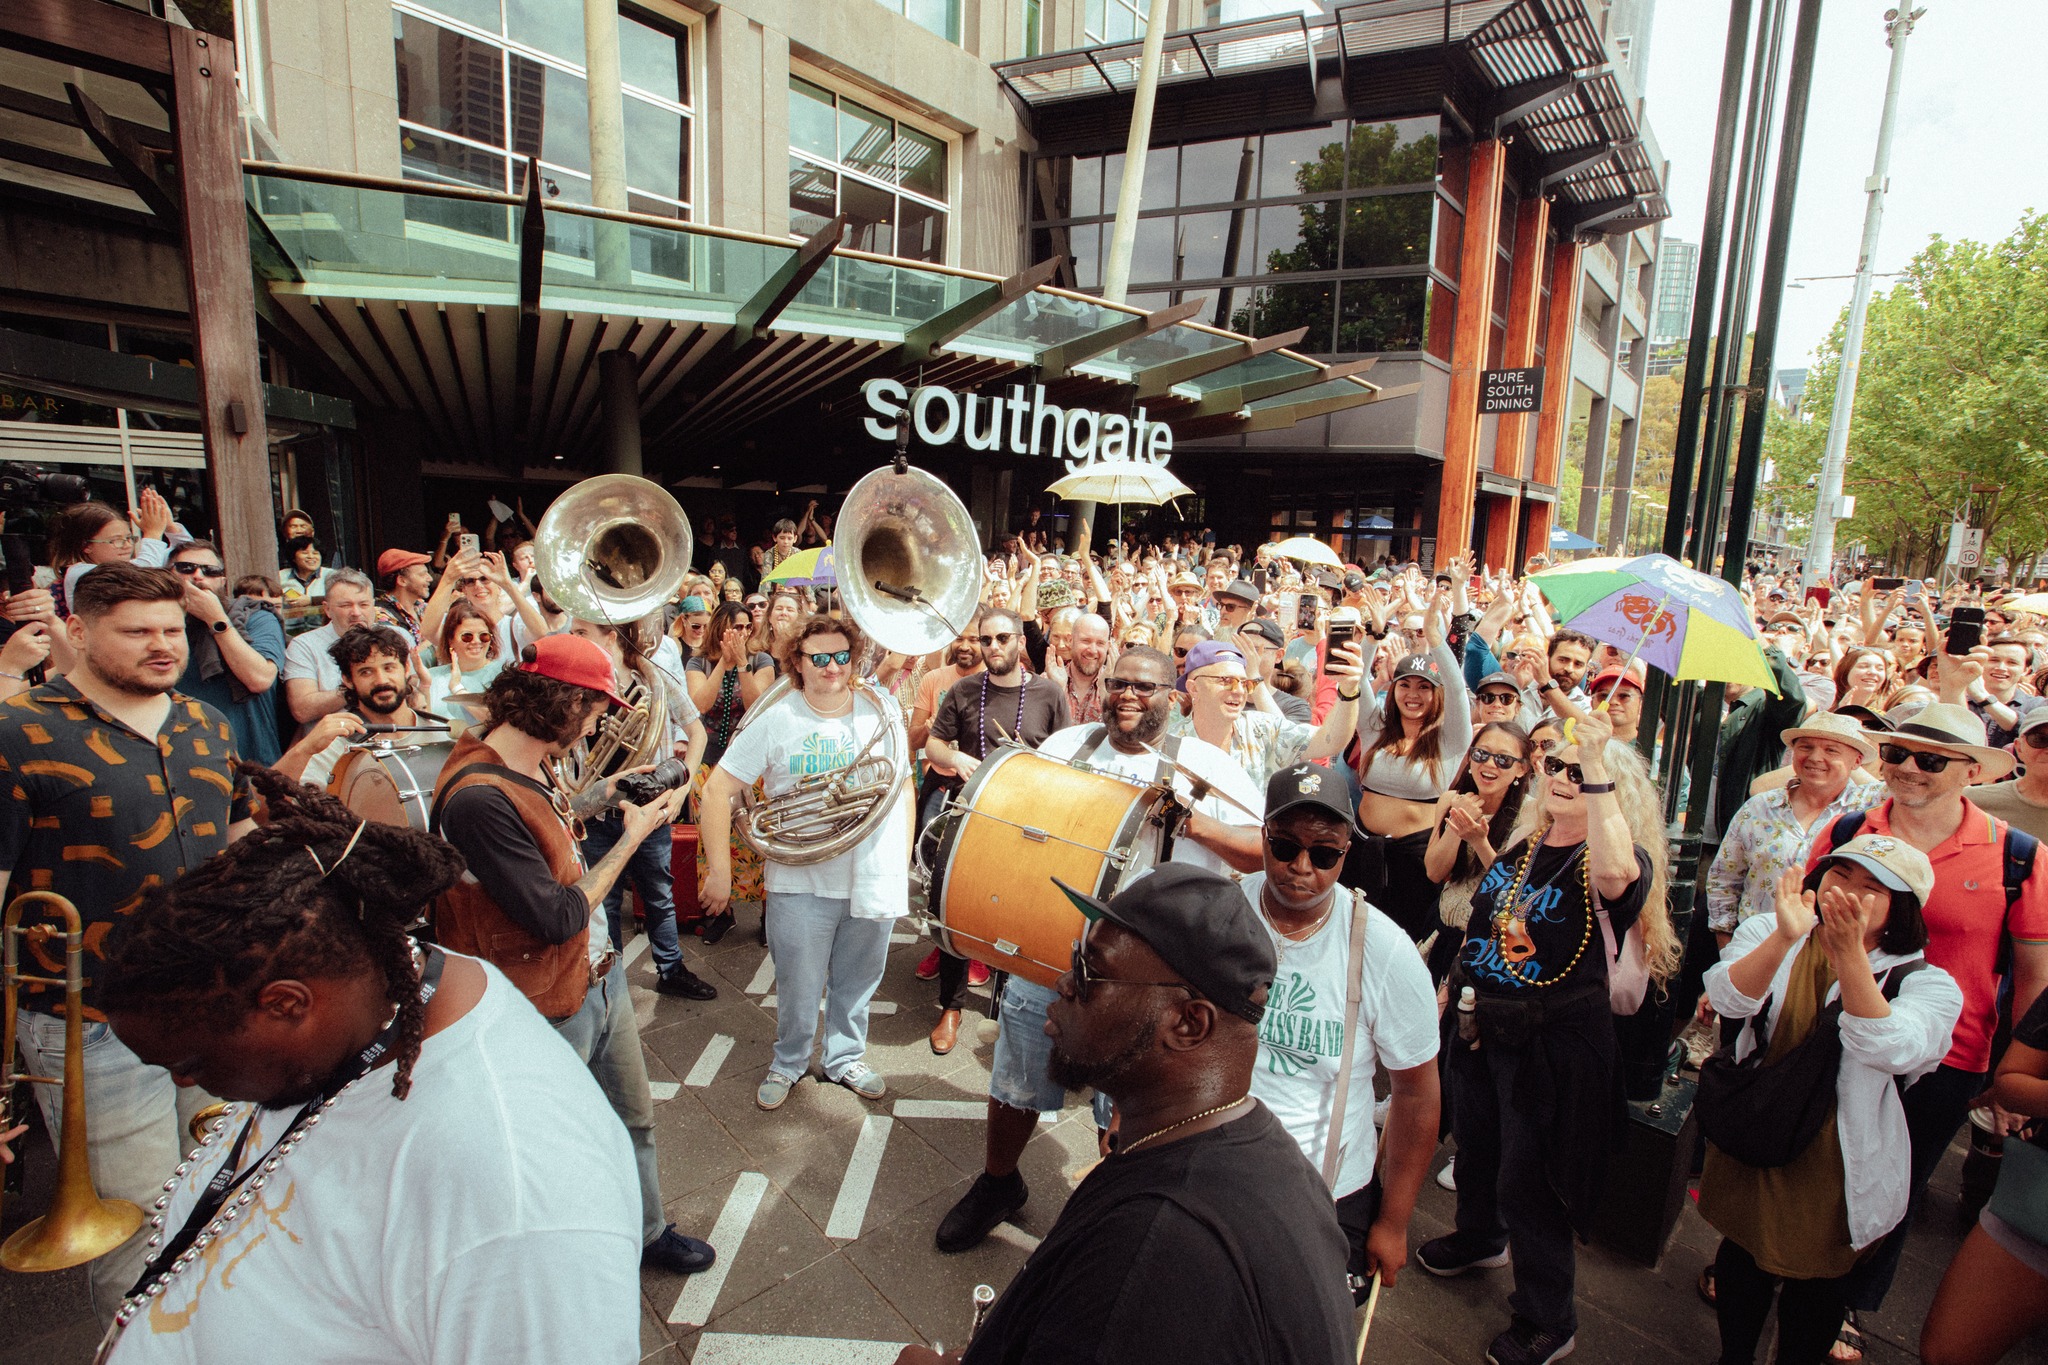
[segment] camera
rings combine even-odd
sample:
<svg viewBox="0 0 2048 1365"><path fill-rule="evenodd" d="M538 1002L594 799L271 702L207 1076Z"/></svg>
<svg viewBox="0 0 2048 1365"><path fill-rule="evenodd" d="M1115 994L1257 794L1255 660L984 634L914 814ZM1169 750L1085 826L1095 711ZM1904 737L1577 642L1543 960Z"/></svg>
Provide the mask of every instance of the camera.
<svg viewBox="0 0 2048 1365"><path fill-rule="evenodd" d="M650 771L622 775L614 780L613 793L616 802L627 802L639 806L649 804L682 785L688 778L688 767L681 759L670 758L657 765Z"/></svg>

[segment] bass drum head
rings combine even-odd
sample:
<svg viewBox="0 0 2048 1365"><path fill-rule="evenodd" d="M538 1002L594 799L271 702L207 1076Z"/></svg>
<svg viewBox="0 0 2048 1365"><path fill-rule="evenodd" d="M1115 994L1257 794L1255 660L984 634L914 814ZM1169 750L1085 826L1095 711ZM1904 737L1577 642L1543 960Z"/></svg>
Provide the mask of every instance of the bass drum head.
<svg viewBox="0 0 2048 1365"><path fill-rule="evenodd" d="M452 751L453 745L439 744L392 749L364 747L351 750L337 763L327 790L360 818L427 831L435 781Z"/></svg>

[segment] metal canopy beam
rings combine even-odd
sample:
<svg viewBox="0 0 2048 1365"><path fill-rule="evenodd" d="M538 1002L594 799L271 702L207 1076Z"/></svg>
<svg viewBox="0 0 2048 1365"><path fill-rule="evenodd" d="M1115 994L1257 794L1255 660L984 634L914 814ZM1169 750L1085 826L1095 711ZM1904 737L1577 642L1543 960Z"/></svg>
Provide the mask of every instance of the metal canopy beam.
<svg viewBox="0 0 2048 1365"><path fill-rule="evenodd" d="M1271 352L1291 346L1305 338L1308 330L1304 327L1146 368L1135 375L1135 398L1159 398L1175 386L1206 374L1213 373Z"/></svg>
<svg viewBox="0 0 2048 1365"><path fill-rule="evenodd" d="M1496 133L1576 90L1578 80L1569 70L1561 73L1540 77L1502 89L1496 96L1492 121Z"/></svg>
<svg viewBox="0 0 2048 1365"><path fill-rule="evenodd" d="M1076 365L1108 352L1139 338L1188 320L1202 310L1203 300L1188 301L1149 313L1137 315L1040 352L1036 364L1042 378L1048 380L1066 377Z"/></svg>
<svg viewBox="0 0 2048 1365"><path fill-rule="evenodd" d="M193 368L0 328L0 378L27 387L85 401L185 417L200 410L199 379ZM262 400L266 415L280 420L352 429L357 425L353 405L346 399L265 383Z"/></svg>
<svg viewBox="0 0 2048 1365"><path fill-rule="evenodd" d="M1608 160L1616 149L1603 145L1593 149L1574 148L1538 159L1536 167L1541 189L1546 189L1570 176L1593 168Z"/></svg>
<svg viewBox="0 0 2048 1365"><path fill-rule="evenodd" d="M1005 307L1050 281L1066 261L1065 256L1057 256L1011 276L990 288L967 298L916 327L907 334L895 359L907 364L921 364L929 361L938 349L986 320Z"/></svg>
<svg viewBox="0 0 2048 1365"><path fill-rule="evenodd" d="M1197 401L1184 415L1184 419L1221 415L1237 411L1254 402L1323 383L1363 374L1377 364L1378 356L1327 367L1313 367L1302 372L1253 381L1210 392Z"/></svg>
<svg viewBox="0 0 2048 1365"><path fill-rule="evenodd" d="M1419 382L1394 387L1363 391L1358 395L1338 394L1258 411L1248 415L1242 430L1248 432L1285 429L1315 417L1411 395L1421 390Z"/></svg>
<svg viewBox="0 0 2048 1365"><path fill-rule="evenodd" d="M1572 206L1572 211L1563 215L1570 229L1575 232L1584 232L1634 212L1642 201L1640 196L1631 195Z"/></svg>
<svg viewBox="0 0 2048 1365"><path fill-rule="evenodd" d="M725 345L733 351L764 337L776 319L799 295L833 254L851 220L847 214L839 214L829 221L816 233L797 247L795 253L772 273L757 291L740 306Z"/></svg>

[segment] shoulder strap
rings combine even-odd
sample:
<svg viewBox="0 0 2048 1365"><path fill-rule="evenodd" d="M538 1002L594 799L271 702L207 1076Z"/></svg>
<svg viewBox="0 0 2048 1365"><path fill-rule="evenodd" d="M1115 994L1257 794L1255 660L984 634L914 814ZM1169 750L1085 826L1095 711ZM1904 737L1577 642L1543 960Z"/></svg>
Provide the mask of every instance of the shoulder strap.
<svg viewBox="0 0 2048 1365"><path fill-rule="evenodd" d="M1345 968L1346 982L1345 1031L1340 1053L1329 1131L1324 1150L1322 1173L1326 1186L1333 1194L1341 1163L1345 1114L1353 1069L1352 1062L1358 1029L1365 964L1364 951L1370 914L1369 906L1363 895L1353 890L1352 922Z"/></svg>
<svg viewBox="0 0 2048 1365"><path fill-rule="evenodd" d="M1829 849L1833 849L1839 847L1857 834L1863 824L1865 813L1861 811L1852 811L1841 816L1831 825L1829 837Z"/></svg>
<svg viewBox="0 0 2048 1365"><path fill-rule="evenodd" d="M1881 984L1881 993L1888 1002L1897 1000L1906 978L1929 965L1924 957L1901 964L1898 964L1888 970L1885 981Z"/></svg>
<svg viewBox="0 0 2048 1365"><path fill-rule="evenodd" d="M442 828L442 816L446 801L459 790L468 785L475 785L471 778L512 778L519 781L520 775L503 765L484 762L478 762L469 765L455 775L435 798L430 809L429 830L438 834Z"/></svg>
<svg viewBox="0 0 2048 1365"><path fill-rule="evenodd" d="M2004 847L2003 876L2009 920L2011 908L2023 894L2027 880L2032 874L2040 841L2035 836L2008 823Z"/></svg>
<svg viewBox="0 0 2048 1365"><path fill-rule="evenodd" d="M1077 765L1086 764L1106 740L1108 732L1106 724L1098 724L1091 727L1091 732L1073 756L1072 762Z"/></svg>

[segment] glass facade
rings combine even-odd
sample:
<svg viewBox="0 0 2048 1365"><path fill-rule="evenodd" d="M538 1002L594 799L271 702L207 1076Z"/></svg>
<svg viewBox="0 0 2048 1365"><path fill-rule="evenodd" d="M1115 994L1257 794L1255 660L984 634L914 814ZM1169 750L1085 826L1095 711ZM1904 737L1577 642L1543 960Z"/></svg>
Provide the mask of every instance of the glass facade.
<svg viewBox="0 0 2048 1365"><path fill-rule="evenodd" d="M937 36L955 44L961 41L961 0L879 0L880 4L894 12L903 15Z"/></svg>
<svg viewBox="0 0 2048 1365"><path fill-rule="evenodd" d="M525 158L537 158L546 197L577 205L591 202L588 103L581 7L548 0L395 0L392 13L403 173L409 179L523 193ZM688 219L691 205L691 120L686 34L622 10L620 44L630 209L640 213ZM451 221L460 231L479 229Z"/></svg>
<svg viewBox="0 0 2048 1365"><path fill-rule="evenodd" d="M1308 327L1299 349L1315 354L1427 351L1448 359L1449 323L1431 325L1454 294L1461 215L1437 189L1440 119L1353 123L1154 148L1146 156L1141 216L1133 246L1130 303L1152 309L1199 298L1205 305L1197 320L1255 336ZM1123 170L1122 154L1060 158L1038 177L1033 213L1034 257L1069 256L1076 288L1097 289Z"/></svg>
<svg viewBox="0 0 2048 1365"><path fill-rule="evenodd" d="M1148 0L1086 0L1084 15L1084 36L1093 42L1116 42L1142 37L1146 32L1149 8Z"/></svg>
<svg viewBox="0 0 2048 1365"><path fill-rule="evenodd" d="M949 190L946 143L889 116L794 75L790 81L790 232L807 238L842 211L855 219L850 244L861 250L930 263L945 262Z"/></svg>

